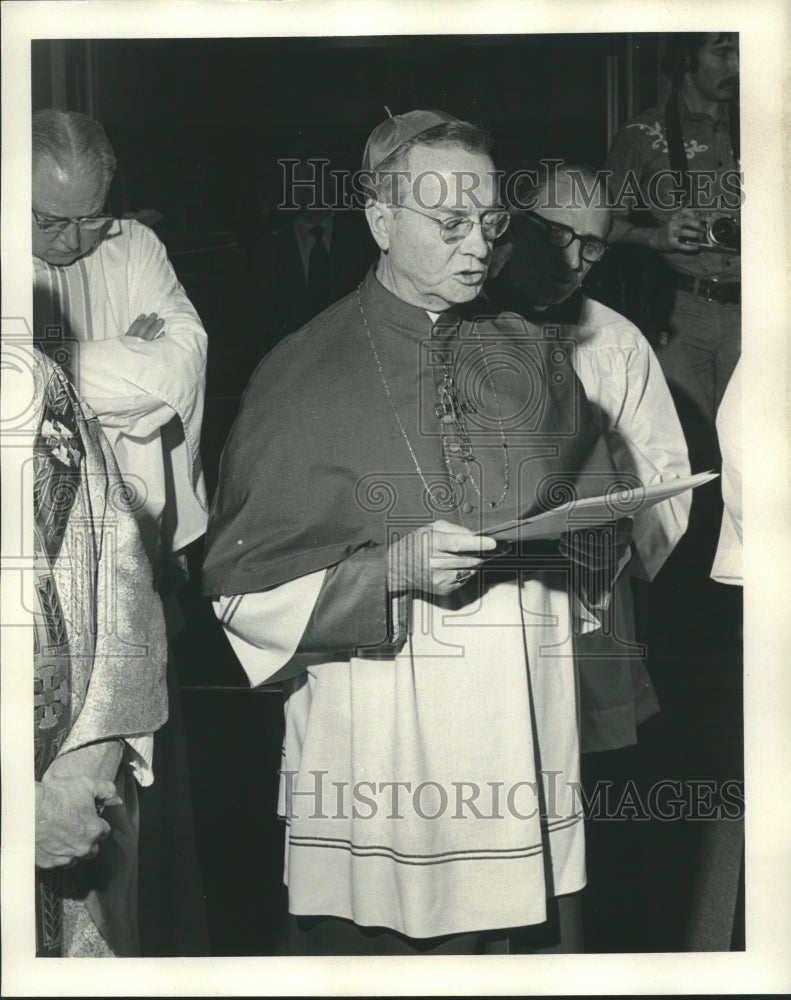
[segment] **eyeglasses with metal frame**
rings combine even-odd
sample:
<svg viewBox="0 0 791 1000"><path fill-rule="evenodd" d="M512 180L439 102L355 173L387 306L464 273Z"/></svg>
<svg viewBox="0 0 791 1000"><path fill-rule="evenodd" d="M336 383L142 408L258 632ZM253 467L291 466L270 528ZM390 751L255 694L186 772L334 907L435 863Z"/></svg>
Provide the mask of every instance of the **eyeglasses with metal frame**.
<svg viewBox="0 0 791 1000"><path fill-rule="evenodd" d="M576 241L580 242L582 259L588 263L595 263L601 260L609 248L607 241L588 235L579 234L569 226L546 219L534 211L521 211L514 213L514 217L518 219L526 218L540 225L544 230L545 238L550 246L560 249L565 249Z"/></svg>
<svg viewBox="0 0 791 1000"><path fill-rule="evenodd" d="M392 207L402 208L429 219L440 227L440 236L445 243L452 244L462 242L470 233L474 225L480 225L483 237L488 242L492 242L504 234L510 223L510 214L504 210L495 209L483 212L478 220L465 216L455 216L446 220L439 219L434 216L405 205L394 203Z"/></svg>
<svg viewBox="0 0 791 1000"><path fill-rule="evenodd" d="M59 234L66 230L69 226L76 225L81 232L97 232L114 221L112 216L94 216L78 218L49 218L41 215L33 208L32 213L38 227L41 232L52 235Z"/></svg>

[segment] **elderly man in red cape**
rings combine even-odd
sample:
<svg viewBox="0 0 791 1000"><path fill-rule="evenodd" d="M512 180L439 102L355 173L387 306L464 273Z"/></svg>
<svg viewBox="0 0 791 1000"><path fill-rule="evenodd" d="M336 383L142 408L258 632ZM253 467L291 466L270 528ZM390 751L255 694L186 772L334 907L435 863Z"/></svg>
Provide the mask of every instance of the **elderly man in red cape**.
<svg viewBox="0 0 791 1000"><path fill-rule="evenodd" d="M283 681L287 695L280 806L287 823L286 868L294 954L471 953L506 947L509 927L545 926L557 911L554 899L579 891L585 883L576 693L571 641L574 628L596 628L595 609L607 593L622 547L614 526L527 546L506 547L489 533L500 523L539 512L577 495L601 494L611 482L612 465L564 346L512 314L499 315L480 296L495 241L507 228L487 137L479 128L441 112L415 111L383 121L370 136L362 162L369 185L366 216L381 257L359 288L278 345L254 373L226 448L208 533L204 586L253 685Z"/></svg>

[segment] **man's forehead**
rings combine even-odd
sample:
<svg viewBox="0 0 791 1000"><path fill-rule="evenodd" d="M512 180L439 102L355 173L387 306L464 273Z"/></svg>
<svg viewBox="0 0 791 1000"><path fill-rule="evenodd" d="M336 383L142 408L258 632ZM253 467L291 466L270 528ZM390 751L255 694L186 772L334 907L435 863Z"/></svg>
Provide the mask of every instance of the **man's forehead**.
<svg viewBox="0 0 791 1000"><path fill-rule="evenodd" d="M477 208L489 208L497 203L498 176L491 158L485 153L467 150L459 146L423 146L417 145L410 150L406 166L406 181L407 197L421 208L442 208L449 210L467 211Z"/></svg>
<svg viewBox="0 0 791 1000"><path fill-rule="evenodd" d="M605 238L611 227L611 214L608 208L591 205L587 206L564 203L560 199L562 207L538 206L536 210L540 215L550 221L560 223L571 228L581 235L590 235Z"/></svg>
<svg viewBox="0 0 791 1000"><path fill-rule="evenodd" d="M536 209L544 207L564 210L579 216L596 209L597 215L609 216L604 205L605 192L598 176L585 169L578 171L570 168L574 175L573 179L567 172L559 172L553 177L551 182L545 181L535 190Z"/></svg>
<svg viewBox="0 0 791 1000"><path fill-rule="evenodd" d="M70 172L64 170L47 157L34 163L32 175L33 200L34 206L38 211L53 217L73 217L89 215L99 210L103 205L106 195L106 180L90 171L83 173L78 171Z"/></svg>

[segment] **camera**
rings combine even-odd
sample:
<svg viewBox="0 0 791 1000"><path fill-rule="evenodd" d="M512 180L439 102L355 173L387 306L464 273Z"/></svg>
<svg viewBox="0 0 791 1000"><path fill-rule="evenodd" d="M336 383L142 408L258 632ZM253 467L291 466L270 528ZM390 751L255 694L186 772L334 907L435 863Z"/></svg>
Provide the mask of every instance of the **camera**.
<svg viewBox="0 0 791 1000"><path fill-rule="evenodd" d="M699 239L686 238L683 242L705 249L717 252L739 254L741 250L740 220L738 215L725 212L711 212L705 214L706 231L704 236Z"/></svg>

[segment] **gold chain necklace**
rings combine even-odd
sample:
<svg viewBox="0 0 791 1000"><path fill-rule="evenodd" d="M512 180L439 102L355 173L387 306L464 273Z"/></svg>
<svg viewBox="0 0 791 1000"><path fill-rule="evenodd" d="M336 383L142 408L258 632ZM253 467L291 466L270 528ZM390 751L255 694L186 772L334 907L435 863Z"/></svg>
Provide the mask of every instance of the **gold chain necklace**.
<svg viewBox="0 0 791 1000"><path fill-rule="evenodd" d="M483 495L470 467L470 462L474 460L470 439L463 416L466 407L459 402L457 390L449 367L445 367L442 382L439 388L440 400L437 410L442 410L443 416L450 416L461 443L459 457L467 467L467 474L474 489L481 501L491 508L497 508L503 503L510 487L510 464L507 444L499 399L480 335L476 325L476 334L488 381L491 386L495 402L504 457L504 487L498 500L487 500ZM443 458L450 478L451 488L449 500L443 501L432 489L426 479L410 441L391 393L362 303L358 286L356 293L358 306L373 355L391 410L425 490L437 506L446 509L455 509L460 502L452 484L455 478L450 465L450 447L447 441L444 419L441 425Z"/></svg>

